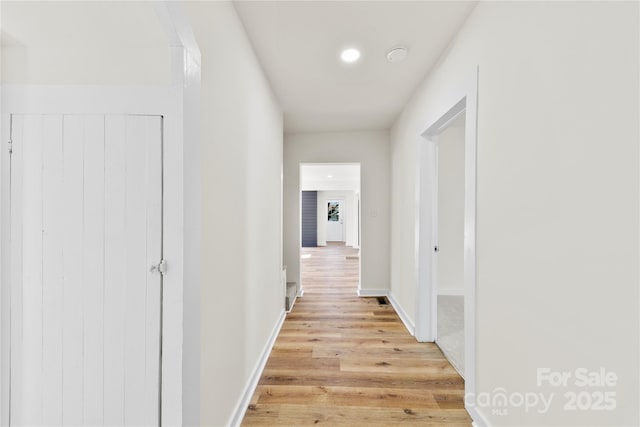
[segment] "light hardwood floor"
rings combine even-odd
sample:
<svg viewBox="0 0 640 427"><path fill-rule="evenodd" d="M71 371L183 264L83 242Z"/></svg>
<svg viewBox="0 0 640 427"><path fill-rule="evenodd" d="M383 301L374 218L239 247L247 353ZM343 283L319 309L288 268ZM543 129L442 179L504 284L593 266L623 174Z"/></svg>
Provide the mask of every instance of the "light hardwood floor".
<svg viewBox="0 0 640 427"><path fill-rule="evenodd" d="M298 299L291 313L287 316L243 421L243 425L293 426L306 425L390 426L400 424L427 426L455 425L469 426L471 421L463 405L464 382L434 344L417 342L407 331L390 305L379 305L375 298L360 298L356 296L358 277L358 260L344 257L357 252L336 243L323 248L306 248L302 250L302 269L304 297Z"/></svg>

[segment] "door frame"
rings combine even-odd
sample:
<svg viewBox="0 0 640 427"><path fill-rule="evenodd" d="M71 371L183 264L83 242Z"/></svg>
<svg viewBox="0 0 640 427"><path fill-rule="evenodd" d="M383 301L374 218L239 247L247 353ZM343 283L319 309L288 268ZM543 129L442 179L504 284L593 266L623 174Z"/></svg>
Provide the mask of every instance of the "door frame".
<svg viewBox="0 0 640 427"><path fill-rule="evenodd" d="M302 160L297 163L296 197L297 209L297 239L296 248L298 272L297 295L302 298L304 291L302 277L301 240L302 206L301 199L302 191L310 189L303 188L302 175L302 170L304 166L325 165L357 165L359 168L359 180L358 199L360 202L360 212L362 209L362 198L361 200L363 178L362 180L362 162L318 161L304 161ZM362 296L361 290L362 280L362 253L360 250L360 257L358 265L358 280L357 295ZM362 213L358 212L358 228L359 249L361 249L362 229ZM326 189L320 190L312 191L335 191Z"/></svg>
<svg viewBox="0 0 640 427"><path fill-rule="evenodd" d="M175 116L166 93L156 90L119 89L111 88L64 86L4 86L3 94L2 141L9 141L9 126L11 114L58 114L62 111L72 114L115 114L160 116L163 123L163 198L163 255L168 264L168 273L163 278L162 358L161 407L163 420L176 420L182 403L170 400L176 389L181 384L181 365L182 353L182 330L179 326L182 322L182 275L183 269L181 255L183 243L182 233L176 232L182 221L181 175L182 163L166 161L183 149L177 144L178 138ZM6 147L2 147L2 236L10 236L9 212L10 206L9 170L10 156ZM3 315L9 312L11 259L9 255L10 239L3 239L2 258L2 293ZM2 322L2 378L9 378L9 322ZM3 424L9 416L9 397L5 391L2 395ZM133 100L137 105L131 108ZM123 100L130 105L125 106Z"/></svg>
<svg viewBox="0 0 640 427"><path fill-rule="evenodd" d="M431 310L432 316L431 333L433 337L433 342L437 342L438 336L437 317L438 277L438 254L435 248L439 246L439 226L438 221L439 217L438 213L439 181L439 135L435 135L428 140L432 146L433 157L432 161L433 175L433 184L431 201L432 205L432 213L431 230L432 234L431 269L431 281L432 285L431 294ZM464 115L464 109L459 113ZM415 333L418 334L417 328Z"/></svg>
<svg viewBox="0 0 640 427"><path fill-rule="evenodd" d="M464 238L464 290L465 364L465 407L473 418L478 418L476 407L476 272L477 163L478 80L479 72L476 66L464 81L459 82L460 91L458 95L442 102L434 119L426 123L425 130L421 132L418 142L419 153L417 162L416 211L415 221L416 227L415 253L417 270L417 290L415 335L419 342L435 342L437 335L437 302L436 267L434 248L437 244L437 199L438 195L437 148L438 137L461 113L466 115L465 119Z"/></svg>
<svg viewBox="0 0 640 427"><path fill-rule="evenodd" d="M54 86L36 85L4 85L2 93L2 141L9 141L9 114L87 114L155 115L163 117L164 180L163 185L163 237L164 257L167 261L167 274L163 277L162 359L161 408L163 425L183 425L183 347L184 293L186 253L189 249L186 240L187 233L198 231L188 229L200 227L196 222L183 229L187 212L185 206L189 201L184 190L188 178L184 173L187 164L197 165L198 157L187 153L186 129L183 120L183 95L181 86L171 85L163 88L139 86L131 87L58 85ZM2 340L0 377L4 386L1 394L2 416L0 424L7 424L9 413L9 397L4 385L9 377L9 324L5 321L8 311L8 287L10 274L9 239L2 239ZM9 236L9 152L6 144L2 144L0 151L2 166L2 236ZM185 56L183 52L176 52L177 59ZM184 48L171 48L182 51Z"/></svg>
<svg viewBox="0 0 640 427"><path fill-rule="evenodd" d="M354 196L354 208L356 211L354 216L353 216L357 223L355 224L356 236L353 248L360 249L361 222L361 215L360 210L361 212L360 201L360 192L356 192Z"/></svg>

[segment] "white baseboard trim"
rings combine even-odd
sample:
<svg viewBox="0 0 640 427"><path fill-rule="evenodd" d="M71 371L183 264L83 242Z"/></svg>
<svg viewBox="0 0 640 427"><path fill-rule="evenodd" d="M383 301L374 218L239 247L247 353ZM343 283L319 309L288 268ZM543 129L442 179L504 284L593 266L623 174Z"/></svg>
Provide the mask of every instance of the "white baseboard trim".
<svg viewBox="0 0 640 427"><path fill-rule="evenodd" d="M437 295L447 296L464 296L464 289L462 288L452 288L450 289L438 289Z"/></svg>
<svg viewBox="0 0 640 427"><path fill-rule="evenodd" d="M396 301L391 291L387 296L391 304L398 315L407 329L411 336L415 336L415 326L413 322L398 302Z"/></svg>
<svg viewBox="0 0 640 427"><path fill-rule="evenodd" d="M478 410L477 406L466 406L465 408L470 415L473 421L472 424L473 427L491 427L491 425L482 412Z"/></svg>
<svg viewBox="0 0 640 427"><path fill-rule="evenodd" d="M277 338L286 316L285 310L283 309L261 354L246 385L227 425L235 427L240 426L252 397L255 391L274 344Z"/></svg>
<svg viewBox="0 0 640 427"><path fill-rule="evenodd" d="M385 289L358 289L356 294L360 297L385 297L389 295L389 290Z"/></svg>

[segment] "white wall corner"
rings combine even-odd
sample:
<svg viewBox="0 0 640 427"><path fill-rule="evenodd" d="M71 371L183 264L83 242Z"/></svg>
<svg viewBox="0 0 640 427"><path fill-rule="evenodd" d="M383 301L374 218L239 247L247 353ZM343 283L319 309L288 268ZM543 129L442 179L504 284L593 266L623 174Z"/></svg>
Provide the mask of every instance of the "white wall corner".
<svg viewBox="0 0 640 427"><path fill-rule="evenodd" d="M186 13L180 2L170 1L159 1L154 3L155 12L164 29L168 39L168 43L170 47L182 47L192 56L194 61L199 65L201 64L201 52L190 23Z"/></svg>
<svg viewBox="0 0 640 427"><path fill-rule="evenodd" d="M389 290L385 289L358 289L356 294L360 297L388 297L389 294Z"/></svg>
<svg viewBox="0 0 640 427"><path fill-rule="evenodd" d="M387 295L390 302L392 306L402 321L411 336L415 336L415 325L413 321L394 297L392 292L389 291L388 295Z"/></svg>
<svg viewBox="0 0 640 427"><path fill-rule="evenodd" d="M180 187L177 193L180 212L175 216L179 224L178 232L182 245L174 256L180 259L179 289L183 307L176 315L180 317L182 328L180 339L179 355L170 362L182 364L182 369L175 379L180 387L172 387L168 393L163 390L163 396L169 397L168 405L163 401L163 421L171 425L197 425L200 421L200 380L201 376L200 357L201 329L200 321L201 275L200 255L201 249L201 192L202 181L200 163L199 132L201 69L201 53L190 22L182 4L172 1L158 1L153 4L157 18L164 29L171 52L171 83L178 91L175 107L175 117L171 116L165 123L174 133L174 137L179 143L179 153L166 153L177 160L179 179L175 184Z"/></svg>
<svg viewBox="0 0 640 427"><path fill-rule="evenodd" d="M234 427L239 427L245 415L247 408L256 389L273 347L286 317L286 311L283 309L259 358L245 386L238 402L227 425Z"/></svg>

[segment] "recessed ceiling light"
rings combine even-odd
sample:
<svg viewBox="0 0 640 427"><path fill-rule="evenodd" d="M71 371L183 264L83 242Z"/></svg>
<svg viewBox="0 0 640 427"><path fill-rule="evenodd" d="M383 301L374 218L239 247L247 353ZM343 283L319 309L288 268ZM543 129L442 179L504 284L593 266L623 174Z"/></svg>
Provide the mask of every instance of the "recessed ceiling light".
<svg viewBox="0 0 640 427"><path fill-rule="evenodd" d="M391 49L387 52L387 58L389 62L398 62L403 61L406 57L408 53L407 49L402 46L398 46Z"/></svg>
<svg viewBox="0 0 640 427"><path fill-rule="evenodd" d="M361 54L359 50L354 48L347 48L342 51L340 55L341 60L346 63L355 63L360 58Z"/></svg>
<svg viewBox="0 0 640 427"><path fill-rule="evenodd" d="M327 178L333 178L333 176L332 175L328 175Z"/></svg>

